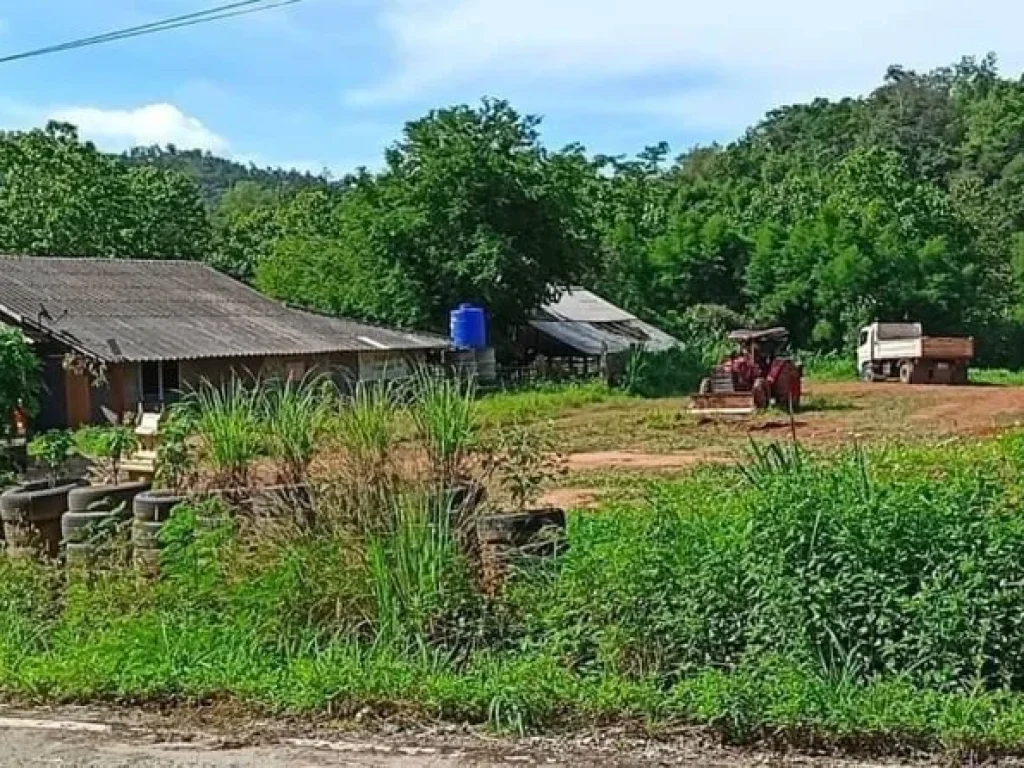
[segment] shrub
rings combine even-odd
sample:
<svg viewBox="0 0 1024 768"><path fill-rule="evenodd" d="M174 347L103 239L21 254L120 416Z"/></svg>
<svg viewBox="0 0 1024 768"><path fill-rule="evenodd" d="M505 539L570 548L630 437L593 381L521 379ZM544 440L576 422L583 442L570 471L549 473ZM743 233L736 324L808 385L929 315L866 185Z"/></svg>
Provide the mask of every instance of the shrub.
<svg viewBox="0 0 1024 768"><path fill-rule="evenodd" d="M17 329L0 323L0 439L8 436L13 428L12 415L16 408L22 407L28 415L34 414L38 405L38 395L41 387L40 364L25 336Z"/></svg>

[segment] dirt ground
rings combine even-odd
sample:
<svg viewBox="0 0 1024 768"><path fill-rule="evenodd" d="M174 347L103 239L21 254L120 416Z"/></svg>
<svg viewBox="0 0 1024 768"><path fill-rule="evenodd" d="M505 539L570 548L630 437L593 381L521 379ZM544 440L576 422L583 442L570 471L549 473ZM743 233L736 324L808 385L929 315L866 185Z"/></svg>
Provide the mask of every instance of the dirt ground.
<svg viewBox="0 0 1024 768"><path fill-rule="evenodd" d="M127 709L110 710L76 707L27 713L0 708L0 763L4 766L81 766L169 768L281 768L296 766L379 766L383 768L537 765L578 766L637 766L692 765L744 768L755 766L795 766L851 768L855 766L908 765L907 761L878 762L819 755L782 754L722 747L694 730L647 738L610 728L565 737L503 738L464 728L390 728L390 732L249 719L226 721L217 716L189 710L158 713ZM941 764L920 759L915 765Z"/></svg>
<svg viewBox="0 0 1024 768"><path fill-rule="evenodd" d="M570 476L561 485L545 494L544 503L582 509L596 504L602 495L595 478L611 475L648 474L676 474L701 464L731 462L752 440L789 439L794 430L800 443L810 446L837 446L855 441L868 444L889 441L939 440L957 436L987 436L1024 424L1024 388L991 386L948 387L854 382L809 383L805 396L805 406L791 423L787 414L771 411L755 416L702 416L690 413L688 398L594 405L574 410L556 419L555 428L564 442Z"/></svg>

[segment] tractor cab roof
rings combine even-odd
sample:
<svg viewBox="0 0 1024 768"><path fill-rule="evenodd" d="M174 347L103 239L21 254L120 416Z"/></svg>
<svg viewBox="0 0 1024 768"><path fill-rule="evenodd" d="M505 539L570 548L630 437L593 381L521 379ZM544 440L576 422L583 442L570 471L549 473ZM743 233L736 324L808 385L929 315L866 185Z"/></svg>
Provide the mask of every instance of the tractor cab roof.
<svg viewBox="0 0 1024 768"><path fill-rule="evenodd" d="M742 344L757 342L784 342L788 341L789 335L787 329L780 327L766 329L739 329L734 331L729 334L729 339Z"/></svg>

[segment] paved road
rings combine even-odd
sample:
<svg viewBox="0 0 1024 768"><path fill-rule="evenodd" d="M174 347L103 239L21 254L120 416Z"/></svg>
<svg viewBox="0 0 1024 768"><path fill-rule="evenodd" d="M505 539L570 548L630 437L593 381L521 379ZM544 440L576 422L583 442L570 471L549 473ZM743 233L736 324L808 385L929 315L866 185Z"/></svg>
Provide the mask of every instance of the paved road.
<svg viewBox="0 0 1024 768"><path fill-rule="evenodd" d="M289 735L294 731L269 723L237 730L234 735L226 731L202 731L176 724L169 729L166 720L150 716L122 717L113 710L87 718L71 720L60 712L31 713L0 710L0 767L117 768L315 768L323 766L378 766L382 768L444 768L468 766L562 765L595 768L600 766L693 765L727 768L751 768L755 766L807 766L811 768L864 766L881 764L821 757L809 758L726 750L692 737L661 743L607 737L601 734L565 739L504 740L473 734L330 737Z"/></svg>

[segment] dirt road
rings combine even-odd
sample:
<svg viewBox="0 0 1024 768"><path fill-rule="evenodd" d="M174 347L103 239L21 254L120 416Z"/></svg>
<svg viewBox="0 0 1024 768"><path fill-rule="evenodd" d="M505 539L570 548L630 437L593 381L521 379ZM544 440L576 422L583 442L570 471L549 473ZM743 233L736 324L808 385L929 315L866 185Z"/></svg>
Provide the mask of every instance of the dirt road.
<svg viewBox="0 0 1024 768"><path fill-rule="evenodd" d="M200 730L166 717L121 710L32 713L4 713L0 707L0 765L11 768L48 766L114 768L280 768L332 766L376 766L388 768L537 765L580 766L645 766L685 764L727 768L778 765L845 768L907 764L848 760L831 757L784 756L722 748L692 734L656 742L626 737L612 729L566 738L501 739L459 729L387 736L321 732L316 734L298 724L248 722L230 732L223 722L217 730ZM86 719L68 719L69 713Z"/></svg>

